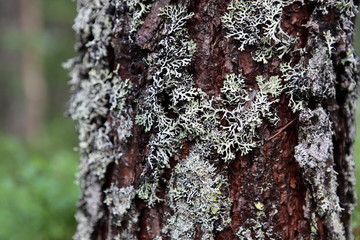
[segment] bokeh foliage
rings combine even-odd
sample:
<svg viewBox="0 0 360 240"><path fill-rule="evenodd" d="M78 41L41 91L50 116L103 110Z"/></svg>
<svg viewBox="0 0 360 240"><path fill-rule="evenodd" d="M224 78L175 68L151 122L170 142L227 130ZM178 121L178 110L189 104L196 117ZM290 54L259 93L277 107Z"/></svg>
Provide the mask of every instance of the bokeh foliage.
<svg viewBox="0 0 360 240"><path fill-rule="evenodd" d="M48 94L48 100L43 127L43 131L30 141L26 141L3 120L0 128L0 240L22 240L26 239L39 240L56 240L71 239L76 227L74 216L79 192L78 187L75 183L79 154L73 149L77 144L77 138L73 121L65 116L69 95L68 76L67 70L62 68L61 64L75 55L73 47L75 40L74 34L71 28L76 12L75 3L70 0L41 0L41 5L44 23L43 31L35 33L30 38L22 35L17 21L18 9L12 8L14 21L7 25L1 25L2 38L0 47L13 59L17 60L25 44L30 44L42 53ZM20 119L23 110L21 104L23 92L20 71L20 66L8 67L5 61L0 68L0 76L4 88L0 91L2 104L9 104L13 101L19 101L18 105L14 104L10 106L20 106L15 111ZM7 0L2 0L0 7L5 6ZM8 3L16 7L16 3Z"/></svg>

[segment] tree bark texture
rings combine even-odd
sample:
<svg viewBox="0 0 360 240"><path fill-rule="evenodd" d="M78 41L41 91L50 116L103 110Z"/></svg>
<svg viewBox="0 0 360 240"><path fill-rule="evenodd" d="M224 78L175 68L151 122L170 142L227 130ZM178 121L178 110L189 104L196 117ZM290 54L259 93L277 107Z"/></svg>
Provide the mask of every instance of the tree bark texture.
<svg viewBox="0 0 360 240"><path fill-rule="evenodd" d="M355 203L354 168L352 147L354 138L354 104L356 95L358 59L352 45L357 1L347 0L228 0L77 0L78 14L74 26L78 39L76 46L79 56L69 62L73 95L70 104L70 114L77 123L81 158L78 179L82 192L76 216L78 227L74 239L262 239L352 239L350 217Z"/></svg>

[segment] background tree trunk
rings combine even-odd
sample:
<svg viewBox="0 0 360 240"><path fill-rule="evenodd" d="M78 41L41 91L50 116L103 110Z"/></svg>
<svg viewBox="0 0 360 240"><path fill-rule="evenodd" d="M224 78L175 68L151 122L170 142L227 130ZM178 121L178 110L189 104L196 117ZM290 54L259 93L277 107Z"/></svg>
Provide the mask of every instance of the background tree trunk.
<svg viewBox="0 0 360 240"><path fill-rule="evenodd" d="M38 0L20 0L20 21L23 34L30 40L28 45L24 46L21 57L22 63L21 74L24 92L25 112L24 116L25 124L24 134L29 142L41 133L43 125L46 108L47 98L47 88L44 74L43 57L39 50L34 43L36 34L40 33L42 28L43 22L40 3Z"/></svg>
<svg viewBox="0 0 360 240"><path fill-rule="evenodd" d="M78 125L81 158L79 180L82 191L77 213L78 229L74 239L312 239L352 239L350 216L355 202L354 183L354 168L352 148L354 136L354 106L358 59L355 55L352 45L356 7L351 0L334 1L312 0L245 1L199 0L139 0L127 1L97 0L78 0L78 13L74 27L78 37L77 48L79 56L69 62L73 95L70 104L70 114Z"/></svg>

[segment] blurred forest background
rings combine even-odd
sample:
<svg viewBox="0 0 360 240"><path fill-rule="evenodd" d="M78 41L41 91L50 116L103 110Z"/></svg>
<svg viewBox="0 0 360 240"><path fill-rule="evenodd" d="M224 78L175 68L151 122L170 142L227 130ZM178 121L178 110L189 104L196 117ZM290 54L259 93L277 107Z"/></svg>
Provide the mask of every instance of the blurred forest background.
<svg viewBox="0 0 360 240"><path fill-rule="evenodd" d="M75 183L78 160L78 154L74 149L78 143L74 123L66 115L67 102L69 98L68 72L61 67L62 63L75 55L73 47L75 40L74 34L71 28L76 12L76 7L74 2L70 0L0 0L0 77L1 81L0 94L0 230L0 239L21 240L25 239L44 240L70 239L75 230L76 225L74 217L76 202L79 195L79 189ZM358 111L357 137L356 148L357 178L360 183L360 111ZM360 206L358 206L353 216L353 226L358 239L360 240ZM360 32L356 40L357 49L360 53ZM360 184L358 185L358 195L360 198Z"/></svg>

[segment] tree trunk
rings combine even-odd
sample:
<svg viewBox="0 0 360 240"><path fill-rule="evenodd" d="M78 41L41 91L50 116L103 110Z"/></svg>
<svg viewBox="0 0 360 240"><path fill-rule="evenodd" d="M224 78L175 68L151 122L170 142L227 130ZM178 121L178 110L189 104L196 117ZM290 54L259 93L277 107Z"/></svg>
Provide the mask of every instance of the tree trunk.
<svg viewBox="0 0 360 240"><path fill-rule="evenodd" d="M43 56L39 48L35 43L36 36L42 32L43 22L41 11L41 4L39 0L20 0L20 20L23 34L27 39L31 39L27 43L28 45L23 46L21 60L22 60L21 69L21 75L24 92L24 103L25 107L24 120L24 135L29 143L41 133L43 128L46 109L47 97L47 86L44 74L43 60Z"/></svg>
<svg viewBox="0 0 360 240"><path fill-rule="evenodd" d="M256 0L252 1L240 0L131 0L78 0L78 13L74 27L78 37L76 48L80 55L69 63L73 96L70 103L70 114L77 123L81 158L79 180L82 192L76 216L78 227L74 239L321 239L352 239L350 216L355 202L354 167L352 147L354 138L354 108L358 59L355 55L352 45L356 7L352 0Z"/></svg>

